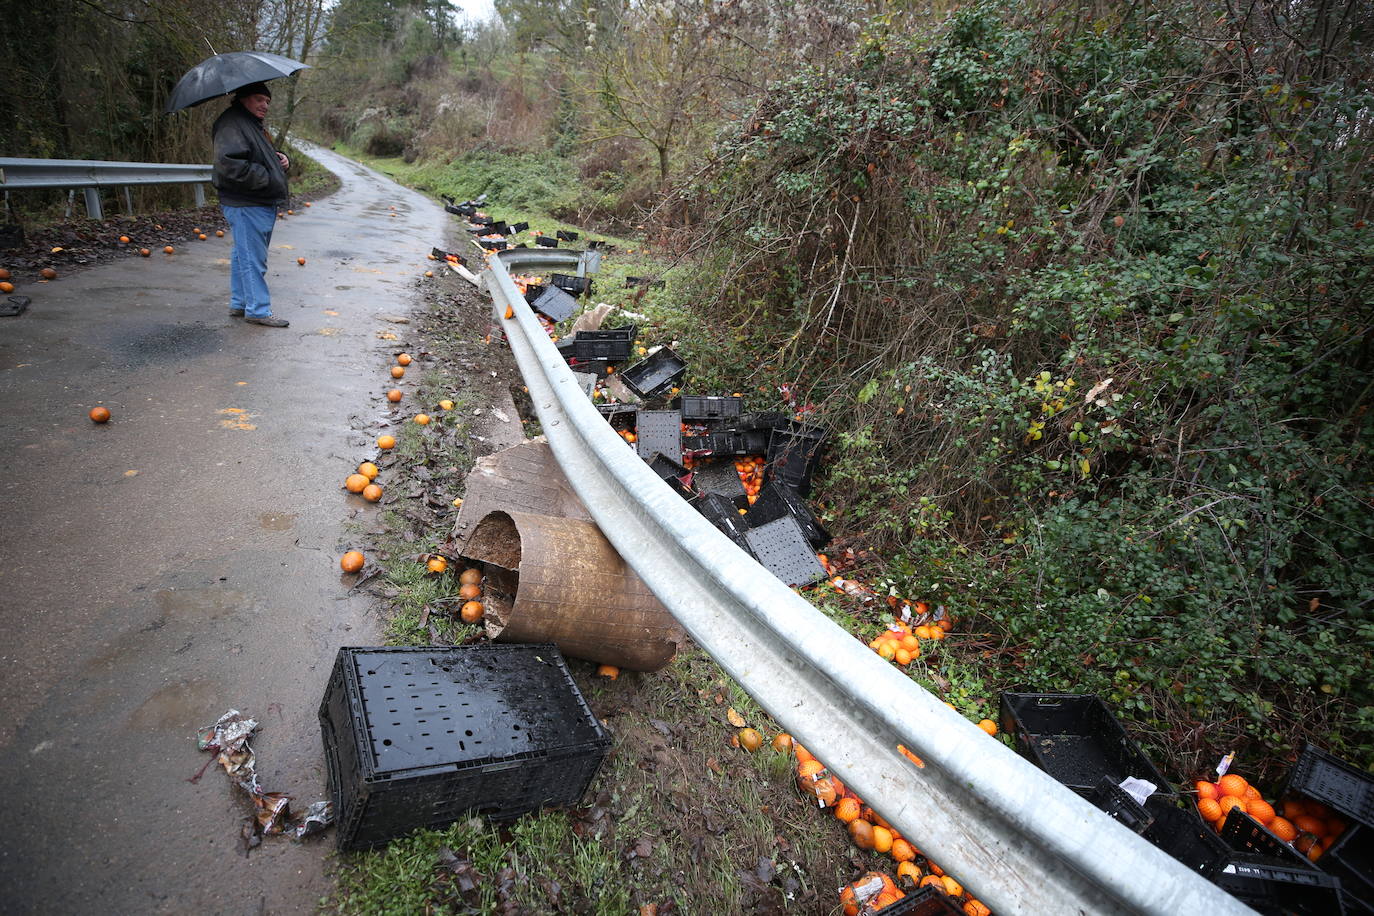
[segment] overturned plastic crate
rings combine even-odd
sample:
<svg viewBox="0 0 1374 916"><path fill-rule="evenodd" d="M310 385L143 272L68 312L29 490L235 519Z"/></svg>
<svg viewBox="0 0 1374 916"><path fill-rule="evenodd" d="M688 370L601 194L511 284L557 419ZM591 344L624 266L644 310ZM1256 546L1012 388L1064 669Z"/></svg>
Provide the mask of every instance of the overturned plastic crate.
<svg viewBox="0 0 1374 916"><path fill-rule="evenodd" d="M1128 777L1147 780L1155 785L1160 793L1172 795L1172 787L1153 764L1127 735L1120 723L1100 698L1093 694L1040 694L1004 692L1001 696L1001 731L1013 735L1017 751L1061 783L1086 798L1105 776L1118 785Z"/></svg>
<svg viewBox="0 0 1374 916"><path fill-rule="evenodd" d="M684 422L694 422L713 423L737 420L742 414L743 397L733 396L700 396L682 395L677 400L676 407L681 410Z"/></svg>
<svg viewBox="0 0 1374 916"><path fill-rule="evenodd" d="M511 234L517 234L526 231L529 227L529 223L525 221L521 221L511 225L509 228Z"/></svg>
<svg viewBox="0 0 1374 916"><path fill-rule="evenodd" d="M577 302L568 293L553 285L543 285L538 288L538 292L525 296L531 307L545 315L554 322L562 321L571 316L577 309Z"/></svg>
<svg viewBox="0 0 1374 916"><path fill-rule="evenodd" d="M759 527L746 530L744 536L751 551L761 564L788 586L801 586L808 585L826 577L826 573L796 520L790 516L784 516Z"/></svg>
<svg viewBox="0 0 1374 916"><path fill-rule="evenodd" d="M591 295L593 282L591 278L568 275L556 273L552 273L550 277L550 283L574 296Z"/></svg>
<svg viewBox="0 0 1374 916"><path fill-rule="evenodd" d="M651 398L660 396L679 384L685 376L687 363L668 347L662 347L642 360L627 368L621 374L621 379L631 391L643 398Z"/></svg>
<svg viewBox="0 0 1374 916"><path fill-rule="evenodd" d="M633 340L630 329L599 329L576 331L573 340L573 356L578 359L596 359L617 362L629 359Z"/></svg>
<svg viewBox="0 0 1374 916"><path fill-rule="evenodd" d="M826 437L825 429L793 421L784 426L771 429L767 456L770 477L795 490L804 496L809 494L814 469L818 465Z"/></svg>
<svg viewBox="0 0 1374 916"><path fill-rule="evenodd" d="M460 647L340 648L319 712L331 795L337 819L339 849L360 849L378 846L418 828L438 828L474 813L505 820L547 806L574 805L592 781L610 747L610 736L585 704L556 645L487 645Z"/></svg>
<svg viewBox="0 0 1374 916"><path fill-rule="evenodd" d="M597 405L597 410L616 431L632 431L636 428L638 408L634 404L611 403Z"/></svg>
<svg viewBox="0 0 1374 916"><path fill-rule="evenodd" d="M1309 867L1309 860L1304 855L1272 833L1257 820L1236 806L1228 812L1219 834L1223 842L1231 851L1285 861L1289 865Z"/></svg>
<svg viewBox="0 0 1374 916"><path fill-rule="evenodd" d="M1143 834L1153 822L1154 818L1147 808L1117 784L1105 776L1087 797L1093 805L1119 823L1138 834Z"/></svg>
<svg viewBox="0 0 1374 916"><path fill-rule="evenodd" d="M740 518L731 500L719 494L703 493L694 497L690 503L697 511L717 528L727 535L734 543L751 556L752 550L746 537L747 530Z"/></svg>
<svg viewBox="0 0 1374 916"><path fill-rule="evenodd" d="M714 457L719 458L736 457L750 454L746 449L746 441L744 435L731 430L720 430L697 435L683 437L683 450L686 455L705 458Z"/></svg>
<svg viewBox="0 0 1374 916"><path fill-rule="evenodd" d="M656 454L660 454L676 462L681 462L682 456L680 414L676 411L658 411L640 410L637 416L636 437L636 450L640 457L647 461Z"/></svg>
<svg viewBox="0 0 1374 916"><path fill-rule="evenodd" d="M677 462L661 454L655 454L648 462L651 469L677 493L684 498L689 498L692 494L692 487L696 474Z"/></svg>
<svg viewBox="0 0 1374 916"><path fill-rule="evenodd" d="M1348 818L1370 827L1374 827L1374 776L1342 760L1308 742L1304 747L1288 775L1282 792L1283 796L1294 794L1323 803Z"/></svg>
<svg viewBox="0 0 1374 916"><path fill-rule="evenodd" d="M1374 828L1360 823L1347 828L1317 861L1317 866L1323 871L1340 879L1348 914L1374 914Z"/></svg>
<svg viewBox="0 0 1374 916"><path fill-rule="evenodd" d="M489 251L507 250L508 244L504 238L496 239L479 238L477 241L482 248Z"/></svg>
<svg viewBox="0 0 1374 916"><path fill-rule="evenodd" d="M1211 826L1203 822L1191 803L1185 808L1178 806L1176 797L1155 795L1147 799L1145 807L1152 817L1152 822L1143 833L1145 839L1196 873L1208 876L1223 859L1229 858L1231 851Z"/></svg>
<svg viewBox="0 0 1374 916"><path fill-rule="evenodd" d="M745 496L744 484L733 461L725 460L704 462L694 466L693 487L700 492L718 494L731 499L737 507L739 500Z"/></svg>
<svg viewBox="0 0 1374 916"><path fill-rule="evenodd" d="M565 241L577 241L580 236L578 232L567 230L556 230L556 238Z"/></svg>
<svg viewBox="0 0 1374 916"><path fill-rule="evenodd" d="M788 487L770 481L759 489L755 502L751 505L747 500L736 500L736 506L745 511L744 517L749 527L758 527L785 516L790 516L796 520L808 542L818 551L830 541L830 535L820 524L802 498Z"/></svg>
<svg viewBox="0 0 1374 916"><path fill-rule="evenodd" d="M558 238L547 236L539 236L534 239L537 246L543 247L554 248L558 247L559 243Z"/></svg>

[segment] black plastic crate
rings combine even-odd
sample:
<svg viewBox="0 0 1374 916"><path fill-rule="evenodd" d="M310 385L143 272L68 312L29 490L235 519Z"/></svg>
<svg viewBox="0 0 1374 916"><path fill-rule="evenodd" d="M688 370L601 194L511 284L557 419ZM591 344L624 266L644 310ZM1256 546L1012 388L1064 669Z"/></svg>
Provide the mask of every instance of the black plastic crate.
<svg viewBox="0 0 1374 916"><path fill-rule="evenodd" d="M491 226L495 221L494 219L488 216L480 216L475 214L475 207L473 214L469 220L472 224L482 226Z"/></svg>
<svg viewBox="0 0 1374 916"><path fill-rule="evenodd" d="M819 462L826 437L825 430L791 420L786 426L774 428L770 433L767 457L770 477L792 488L804 496L809 494L812 475Z"/></svg>
<svg viewBox="0 0 1374 916"><path fill-rule="evenodd" d="M597 405L597 410L616 431L632 430L636 429L638 408L632 404L612 403Z"/></svg>
<svg viewBox="0 0 1374 916"><path fill-rule="evenodd" d="M1143 834L1153 822L1154 816L1133 797L1118 785L1105 776L1087 797L1091 803L1112 818L1136 833Z"/></svg>
<svg viewBox="0 0 1374 916"><path fill-rule="evenodd" d="M1347 828L1336 841L1316 862L1317 867L1341 880L1348 912L1355 913L1374 913L1374 828L1358 823Z"/></svg>
<svg viewBox="0 0 1374 916"><path fill-rule="evenodd" d="M737 507L746 510L745 521L751 527L758 527L779 518L789 515L797 521L809 543L818 550L830 541L830 536L817 520L801 497L789 488L770 482L764 484L759 490L755 502L750 506L746 500L736 500Z"/></svg>
<svg viewBox="0 0 1374 916"><path fill-rule="evenodd" d="M510 227L503 221L495 221L488 226L490 232L504 236L510 234Z"/></svg>
<svg viewBox="0 0 1374 916"><path fill-rule="evenodd" d="M1144 779L1154 784L1161 793L1172 793L1172 787L1129 737L1105 703L1094 694L1037 694L1004 692L1001 696L1001 731L1013 735L1018 751L1058 781L1086 797L1105 776L1118 785L1129 776Z"/></svg>
<svg viewBox="0 0 1374 916"><path fill-rule="evenodd" d="M477 241L482 248L486 250L493 251L505 250L509 247L505 239L491 239L479 238Z"/></svg>
<svg viewBox="0 0 1374 916"><path fill-rule="evenodd" d="M552 248L558 247L559 243L558 238L547 236L539 236L534 239L537 246Z"/></svg>
<svg viewBox="0 0 1374 916"><path fill-rule="evenodd" d="M742 412L743 398L735 396L698 396L682 395L677 400L676 406L682 411L684 422L715 422L735 420L740 417Z"/></svg>
<svg viewBox="0 0 1374 916"><path fill-rule="evenodd" d="M574 335L572 351L576 359L599 359L617 362L629 359L632 341L624 336L607 338L604 332L579 331Z"/></svg>
<svg viewBox="0 0 1374 916"><path fill-rule="evenodd" d="M786 427L792 422L786 414L774 411L758 411L744 414L735 425L739 430L769 430Z"/></svg>
<svg viewBox="0 0 1374 916"><path fill-rule="evenodd" d="M588 277L582 277L553 273L550 277L550 283L574 296L590 295L592 290L592 279Z"/></svg>
<svg viewBox="0 0 1374 916"><path fill-rule="evenodd" d="M928 886L909 893L901 899L876 912L882 916L949 916L953 914L964 916L965 911L946 893L932 886Z"/></svg>
<svg viewBox="0 0 1374 916"><path fill-rule="evenodd" d="M700 435L683 437L683 453L693 457L734 457L749 454L746 448L746 442L743 435L729 430L721 430Z"/></svg>
<svg viewBox="0 0 1374 916"><path fill-rule="evenodd" d="M1258 821L1237 807L1228 812L1219 835L1225 845L1232 851L1284 861L1291 865L1308 868L1309 860L1304 855L1269 831Z"/></svg>
<svg viewBox="0 0 1374 916"><path fill-rule="evenodd" d="M1198 874L1209 875L1219 862L1230 857L1232 852L1211 827L1203 822L1191 802L1187 808L1179 807L1175 796L1152 795L1146 802L1145 809L1154 818L1143 834L1147 840Z"/></svg>
<svg viewBox="0 0 1374 916"><path fill-rule="evenodd" d="M525 221L523 221L513 224L509 228L511 234L517 234L526 231L529 227L529 223Z"/></svg>
<svg viewBox="0 0 1374 916"><path fill-rule="evenodd" d="M340 648L319 712L331 795L338 824L337 843L342 850L374 847L421 827L442 827L474 812L503 820L548 806L576 804L595 776L610 747L610 737L581 696L556 645L486 645L434 648Z"/></svg>
<svg viewBox="0 0 1374 916"><path fill-rule="evenodd" d="M744 485L732 460L706 461L694 467L693 488L702 493L715 493L731 499L737 508L745 493ZM746 517L745 524L747 528L751 524Z"/></svg>
<svg viewBox="0 0 1374 916"><path fill-rule="evenodd" d="M655 454L648 462L651 469L675 491L684 498L689 498L692 494L691 486L696 474L677 462L661 454Z"/></svg>
<svg viewBox="0 0 1374 916"><path fill-rule="evenodd" d="M641 410L637 415L636 438L636 448L640 457L648 462L656 453L680 463L683 456L681 445L680 416L677 411L655 411Z"/></svg>
<svg viewBox="0 0 1374 916"><path fill-rule="evenodd" d="M539 311L555 322L562 321L571 316L577 309L576 300L566 292L553 285L540 286L538 293L532 299L528 294L526 299L532 307Z"/></svg>
<svg viewBox="0 0 1374 916"><path fill-rule="evenodd" d="M1309 743L1304 747L1286 779L1282 795L1295 794L1321 802L1350 819L1374 828L1374 776Z"/></svg>
<svg viewBox="0 0 1374 916"><path fill-rule="evenodd" d="M622 381L636 394L645 398L657 397L679 384L685 376L687 364L673 351L667 347L663 347L639 362L627 368L622 374Z"/></svg>
<svg viewBox="0 0 1374 916"><path fill-rule="evenodd" d="M731 500L718 494L705 493L695 496L689 503L718 529L724 533L745 552L752 555L752 551L745 537L746 529Z"/></svg>
<svg viewBox="0 0 1374 916"><path fill-rule="evenodd" d="M1261 856L1238 854L1233 858L1219 864L1210 877L1213 882L1260 913L1281 916L1300 913L1304 916L1337 916L1344 912L1340 880L1312 868L1294 865Z"/></svg>
<svg viewBox="0 0 1374 916"><path fill-rule="evenodd" d="M789 515L755 528L749 528L744 535L751 551L761 564L785 584L791 586L802 586L810 584L826 577L825 571L797 521Z"/></svg>
<svg viewBox="0 0 1374 916"><path fill-rule="evenodd" d="M578 232L567 230L557 230L556 233L557 238L564 241L576 241L580 238L580 234Z"/></svg>

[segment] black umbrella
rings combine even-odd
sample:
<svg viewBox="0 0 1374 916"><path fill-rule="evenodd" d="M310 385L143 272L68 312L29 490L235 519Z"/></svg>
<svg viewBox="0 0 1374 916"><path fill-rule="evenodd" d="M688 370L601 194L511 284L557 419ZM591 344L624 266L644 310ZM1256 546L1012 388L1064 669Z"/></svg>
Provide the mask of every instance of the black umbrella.
<svg viewBox="0 0 1374 916"><path fill-rule="evenodd" d="M187 108L217 97L223 96L251 83L270 80L290 75L309 66L280 55L264 52L247 51L219 54L211 57L192 68L178 82L172 92L166 109L168 113Z"/></svg>

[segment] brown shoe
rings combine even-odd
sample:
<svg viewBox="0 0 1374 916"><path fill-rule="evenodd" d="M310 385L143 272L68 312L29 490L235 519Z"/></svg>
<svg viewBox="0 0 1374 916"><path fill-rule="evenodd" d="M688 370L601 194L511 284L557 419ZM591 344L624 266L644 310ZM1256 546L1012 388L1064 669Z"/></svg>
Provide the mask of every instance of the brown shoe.
<svg viewBox="0 0 1374 916"><path fill-rule="evenodd" d="M279 318L270 316L264 317L249 317L245 318L246 322L274 328L285 328L289 326L289 321Z"/></svg>

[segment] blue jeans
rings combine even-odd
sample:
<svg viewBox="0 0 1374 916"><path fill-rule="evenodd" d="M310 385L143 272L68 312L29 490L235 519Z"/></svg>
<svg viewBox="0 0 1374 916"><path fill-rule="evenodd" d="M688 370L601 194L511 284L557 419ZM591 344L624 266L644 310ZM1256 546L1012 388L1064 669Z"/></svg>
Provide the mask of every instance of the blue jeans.
<svg viewBox="0 0 1374 916"><path fill-rule="evenodd" d="M230 306L232 310L242 309L247 317L267 317L271 315L270 294L265 280L268 248L276 220L276 207L246 207L224 206L222 208L233 235L233 247L230 262L231 291Z"/></svg>

